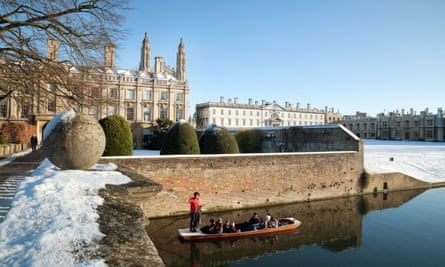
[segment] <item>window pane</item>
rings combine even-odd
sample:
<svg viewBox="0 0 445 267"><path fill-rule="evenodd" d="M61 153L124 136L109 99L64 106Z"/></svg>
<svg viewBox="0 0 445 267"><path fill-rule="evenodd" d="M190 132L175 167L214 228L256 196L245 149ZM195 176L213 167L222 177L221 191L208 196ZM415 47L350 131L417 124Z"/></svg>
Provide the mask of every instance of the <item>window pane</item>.
<svg viewBox="0 0 445 267"><path fill-rule="evenodd" d="M127 120L134 120L134 111L133 107L128 107L127 110Z"/></svg>
<svg viewBox="0 0 445 267"><path fill-rule="evenodd" d="M176 101L179 102L185 101L184 100L184 93L177 93L176 97Z"/></svg>
<svg viewBox="0 0 445 267"><path fill-rule="evenodd" d="M151 91L149 90L144 90L144 100L151 100Z"/></svg>
<svg viewBox="0 0 445 267"><path fill-rule="evenodd" d="M162 107L161 106L160 113L160 118L161 120L165 120L167 117L167 109Z"/></svg>
<svg viewBox="0 0 445 267"><path fill-rule="evenodd" d="M127 99L134 99L135 97L135 90L133 89L127 89Z"/></svg>
<svg viewBox="0 0 445 267"><path fill-rule="evenodd" d="M145 107L144 110L144 121L151 121L151 109L149 107Z"/></svg>
<svg viewBox="0 0 445 267"><path fill-rule="evenodd" d="M110 88L110 97L113 98L117 98L117 88Z"/></svg>
<svg viewBox="0 0 445 267"><path fill-rule="evenodd" d="M176 111L176 120L184 119L183 117L183 113L181 108L177 108Z"/></svg>

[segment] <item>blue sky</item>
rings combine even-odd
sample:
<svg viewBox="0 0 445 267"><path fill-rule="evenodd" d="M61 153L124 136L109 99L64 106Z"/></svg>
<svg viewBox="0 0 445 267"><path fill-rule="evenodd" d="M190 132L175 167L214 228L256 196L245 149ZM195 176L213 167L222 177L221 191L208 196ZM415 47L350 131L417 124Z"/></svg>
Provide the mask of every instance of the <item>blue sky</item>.
<svg viewBox="0 0 445 267"><path fill-rule="evenodd" d="M167 64L175 66L177 47L181 37L185 43L187 59L187 76L190 86L190 111L194 112L196 103L219 100L220 95L226 99L237 97L241 103L247 103L248 99L275 101L284 106L285 101L305 107L308 103L317 108L330 107L346 115L359 111L374 115L378 113L404 109L422 111L426 108L435 113L438 107L445 108L445 1L441 0L256 0L195 0L185 1L164 0L160 1L134 0L123 26L129 33L118 45L116 64L122 68L137 68L140 58L140 49L145 31L149 36L153 60L153 56L163 56Z"/></svg>

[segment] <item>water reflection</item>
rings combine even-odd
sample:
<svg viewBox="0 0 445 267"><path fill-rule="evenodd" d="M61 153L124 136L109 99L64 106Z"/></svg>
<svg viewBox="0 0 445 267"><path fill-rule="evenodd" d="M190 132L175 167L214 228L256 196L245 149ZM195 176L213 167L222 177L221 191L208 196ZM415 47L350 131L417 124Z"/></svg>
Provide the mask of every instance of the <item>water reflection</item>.
<svg viewBox="0 0 445 267"><path fill-rule="evenodd" d="M241 259L258 257L262 255L272 254L314 244L318 245L330 251L337 252L361 245L362 216L371 211L397 207L405 203L426 190L420 189L386 194L372 194L361 197L350 197L296 204L236 211L213 214L202 214L203 225L212 218L222 217L224 219L230 219L239 222L247 221L254 211L262 215L271 212L273 216L282 217L292 216L302 221L302 225L295 231L277 235L226 241L220 240L216 241L195 243L181 242L177 237L177 228L186 228L189 222L188 216L173 217L161 219L152 219L147 229L161 256L167 266L224 266Z"/></svg>

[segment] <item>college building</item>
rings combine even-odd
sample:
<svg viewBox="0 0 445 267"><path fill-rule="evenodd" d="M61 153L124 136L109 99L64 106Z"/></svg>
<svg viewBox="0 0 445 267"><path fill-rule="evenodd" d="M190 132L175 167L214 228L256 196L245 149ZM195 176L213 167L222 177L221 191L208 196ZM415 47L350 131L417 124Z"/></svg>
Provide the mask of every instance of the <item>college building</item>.
<svg viewBox="0 0 445 267"><path fill-rule="evenodd" d="M214 124L228 128L248 128L263 127L294 126L321 125L335 123L340 123L342 116L340 113L326 107L323 109L311 108L310 104L302 108L298 102L294 107L291 103L286 102L284 106L279 105L276 101L270 102L263 100L260 102L249 99L247 104L239 103L238 97L225 101L221 95L219 102L207 102L196 105L196 109L195 120L197 129L207 128L209 125Z"/></svg>
<svg viewBox="0 0 445 267"><path fill-rule="evenodd" d="M396 140L425 141L445 141L445 120L442 108L438 108L436 114L432 113L427 109L418 113L411 109L409 113L402 109L401 112L397 111L386 113L381 113L374 117L370 117L365 113L357 112L356 115L344 116L343 125L354 133L360 138L369 139Z"/></svg>
<svg viewBox="0 0 445 267"><path fill-rule="evenodd" d="M141 148L144 135L151 127L155 126L157 118L163 120L168 119L173 121L189 118L189 96L190 90L186 75L186 57L185 48L182 37L178 45L176 61L176 67L171 67L166 64L163 57L155 57L152 65L150 42L146 32L141 47L141 57L138 69L120 69L115 66L115 48L112 44L104 48L104 61L102 67L80 66L69 66L69 78L81 84L86 96L102 100L96 105L77 103L66 104L69 100L56 94L53 85L48 84L46 94L36 94L28 96L12 95L0 102L0 122L30 122L36 126L38 138L40 143L44 126L58 113L66 111L68 106L73 108L77 112L89 114L97 119L101 119L110 115L120 115L128 121L132 129L135 146ZM48 58L58 62L59 40L48 40Z"/></svg>

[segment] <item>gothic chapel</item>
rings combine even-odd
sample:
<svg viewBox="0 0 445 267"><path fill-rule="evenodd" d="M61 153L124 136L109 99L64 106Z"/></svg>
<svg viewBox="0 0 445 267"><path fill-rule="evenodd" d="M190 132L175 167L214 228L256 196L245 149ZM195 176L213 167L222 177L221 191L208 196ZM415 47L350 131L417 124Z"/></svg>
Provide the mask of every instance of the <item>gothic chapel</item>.
<svg viewBox="0 0 445 267"><path fill-rule="evenodd" d="M156 119L176 121L189 118L189 86L186 76L186 60L185 47L181 37L177 52L176 68L168 66L160 56L154 57L154 66L151 65L151 56L150 41L146 32L141 49L141 57L138 70L122 69L115 67L115 46L105 46L103 67L96 68L88 67L88 73L84 72L86 68L82 66L71 66L70 75L72 79L82 79L84 86L83 90L89 90L91 96L99 97L102 101L95 106L87 105L74 105L75 111L89 114L98 119L113 115L120 115L128 121L132 129L135 146L142 147L143 134L151 127L156 126ZM0 122L5 121L30 122L36 125L37 136L40 144L43 129L47 122L58 113L66 111L66 106L63 99L58 99L57 96L46 95L44 99L38 99L38 101L30 101L26 103L43 103L36 105L23 107L18 99L0 103L0 118ZM48 57L57 61L59 45L58 40L48 40Z"/></svg>

